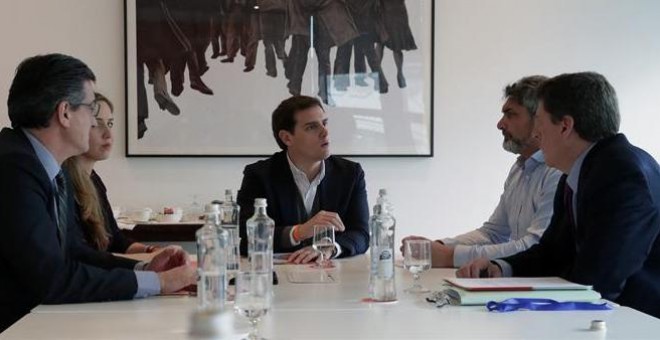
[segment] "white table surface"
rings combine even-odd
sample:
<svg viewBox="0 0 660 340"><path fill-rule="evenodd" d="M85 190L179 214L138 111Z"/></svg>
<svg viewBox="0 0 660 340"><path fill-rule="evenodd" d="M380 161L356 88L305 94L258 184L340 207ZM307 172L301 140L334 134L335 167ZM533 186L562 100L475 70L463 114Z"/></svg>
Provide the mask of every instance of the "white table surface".
<svg viewBox="0 0 660 340"><path fill-rule="evenodd" d="M310 270L307 266L276 265L280 284L274 287L275 297L272 309L263 320L260 327L261 335L269 339L544 339L660 339L660 320L626 307L620 307L610 311L577 311L490 313L483 307L462 307L450 306L439 309L424 301L423 297L404 293L404 289L412 284L412 276L401 268L396 269L399 302L391 304L365 303L360 300L367 296L368 262L366 255L350 259L336 260L337 268L332 272L339 276L339 284L293 284L288 282L287 271ZM189 318L196 306L196 298L184 296L168 296L129 301L62 305L41 305L0 335L2 339L188 339ZM249 329L247 320L231 312L231 303L222 319L224 338L230 339L241 338ZM454 276L454 270L434 269L422 275L424 285L431 288L438 287L444 277ZM589 331L590 321L597 319L606 320L607 331Z"/></svg>

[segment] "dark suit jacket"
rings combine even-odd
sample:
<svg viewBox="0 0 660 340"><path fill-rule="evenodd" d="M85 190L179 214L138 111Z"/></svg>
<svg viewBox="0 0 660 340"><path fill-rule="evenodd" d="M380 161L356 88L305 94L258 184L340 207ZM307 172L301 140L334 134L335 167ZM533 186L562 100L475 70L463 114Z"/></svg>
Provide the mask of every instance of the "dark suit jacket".
<svg viewBox="0 0 660 340"><path fill-rule="evenodd" d="M538 243L526 251L503 259L512 266L514 276L559 276L574 282L591 285L606 298L660 318L660 206L660 168L655 160L644 151L630 144L624 136L620 134L598 142L585 157L579 176L576 207L577 229L569 225L563 199L566 175L559 181L554 203L554 214L548 228Z"/></svg>
<svg viewBox="0 0 660 340"><path fill-rule="evenodd" d="M285 152L283 151L275 154L268 159L246 166L240 191L238 192L237 201L241 208L240 219L241 249L245 255L247 240L245 223L254 213L254 198L266 198L268 205L267 209L268 215L275 221L274 252L287 252L302 248L302 244L295 248L289 249L281 249L280 239L290 235L283 235L283 228L306 222L298 220L297 212L297 206L300 195L293 178ZM369 245L369 236L368 225L369 213L365 186L364 173L359 164L331 155L325 162L325 176L317 188L320 210L338 213L346 228L344 232L336 233L336 242L340 245L342 250L341 257L351 256L365 252Z"/></svg>
<svg viewBox="0 0 660 340"><path fill-rule="evenodd" d="M91 179L97 191L104 218L106 228L110 235L110 242L106 251L99 251L90 241L89 227L82 220L80 206L74 202L76 207L76 223L71 225L67 234L69 243L68 247L71 257L79 261L95 266L106 269L120 268L133 269L138 261L126 258L114 256L112 253L125 253L132 242L121 233L113 216L111 207L106 194L106 188L99 176L93 170Z"/></svg>
<svg viewBox="0 0 660 340"><path fill-rule="evenodd" d="M65 255L57 236L57 222L55 218L53 188L45 170L36 155L28 139L22 131L5 128L0 133L0 229L3 233L0 242L0 331L4 330L36 306L43 303L71 303L125 299L130 299L135 295L137 288L136 276L131 270L123 269L104 270L75 260L73 255L77 250L77 243L69 244ZM70 210L69 221L75 221L73 201L69 203ZM70 231L75 229L69 228L69 240L75 240ZM96 262L93 258L87 262Z"/></svg>
<svg viewBox="0 0 660 340"><path fill-rule="evenodd" d="M107 252L114 253L126 253L127 250L135 241L124 236L121 232L113 215L112 207L107 196L107 190L105 185L99 175L94 171L92 171L90 178L96 190L103 215L105 227L109 237L109 242ZM84 239L90 244L92 240L92 235L89 233L90 227L86 225L81 219L80 224L83 228ZM78 205L78 215L82 214Z"/></svg>

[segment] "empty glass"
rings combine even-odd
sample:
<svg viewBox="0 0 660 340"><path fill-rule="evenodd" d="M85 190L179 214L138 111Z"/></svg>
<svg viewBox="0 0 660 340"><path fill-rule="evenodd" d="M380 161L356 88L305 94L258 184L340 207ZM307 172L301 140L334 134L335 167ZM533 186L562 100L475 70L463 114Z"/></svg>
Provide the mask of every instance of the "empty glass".
<svg viewBox="0 0 660 340"><path fill-rule="evenodd" d="M270 273L252 272L238 272L236 276L236 287L234 308L237 313L247 318L251 324L252 328L246 339L249 340L264 339L259 336L258 331L258 324L263 316L267 314L271 306L272 298L272 283Z"/></svg>
<svg viewBox="0 0 660 340"><path fill-rule="evenodd" d="M404 245L404 268L412 273L414 281L413 286L405 290L405 292L412 293L425 293L430 291L423 287L419 282L420 274L425 271L429 270L431 267L431 240L420 240L416 239L414 240L405 240Z"/></svg>

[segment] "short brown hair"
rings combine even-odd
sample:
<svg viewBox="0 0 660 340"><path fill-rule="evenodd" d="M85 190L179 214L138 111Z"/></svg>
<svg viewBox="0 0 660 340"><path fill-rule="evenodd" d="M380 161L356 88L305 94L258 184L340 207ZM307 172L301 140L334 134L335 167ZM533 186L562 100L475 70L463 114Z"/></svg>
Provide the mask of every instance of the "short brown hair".
<svg viewBox="0 0 660 340"><path fill-rule="evenodd" d="M323 107L321 103L317 98L299 95L300 96L293 96L281 102L273 112L272 117L272 127L273 135L277 143L282 150L287 150L287 146L279 139L279 131L284 130L293 134L296 122L294 117L296 112L308 109L312 107L317 106L323 110Z"/></svg>
<svg viewBox="0 0 660 340"><path fill-rule="evenodd" d="M620 117L618 102L615 90L603 75L593 72L580 72L559 75L548 80L541 85L538 95L545 109L550 115L551 120L556 123L566 116L571 116L574 121L574 129L581 138L590 142L596 142L602 139L616 135L619 131Z"/></svg>

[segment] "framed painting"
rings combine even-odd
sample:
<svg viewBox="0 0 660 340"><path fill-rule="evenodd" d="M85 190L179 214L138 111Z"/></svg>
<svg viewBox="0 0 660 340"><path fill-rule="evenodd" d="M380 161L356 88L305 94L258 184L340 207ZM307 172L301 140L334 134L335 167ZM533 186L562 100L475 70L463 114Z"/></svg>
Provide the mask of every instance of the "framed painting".
<svg viewBox="0 0 660 340"><path fill-rule="evenodd" d="M321 100L328 115L332 154L349 156L406 156L429 157L433 156L433 54L434 5L432 0L209 0L191 1L169 0L125 0L126 84L126 156L266 156L278 150L270 125L271 113L281 101L292 95L314 96Z"/></svg>

